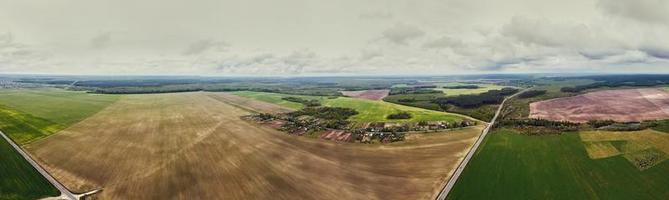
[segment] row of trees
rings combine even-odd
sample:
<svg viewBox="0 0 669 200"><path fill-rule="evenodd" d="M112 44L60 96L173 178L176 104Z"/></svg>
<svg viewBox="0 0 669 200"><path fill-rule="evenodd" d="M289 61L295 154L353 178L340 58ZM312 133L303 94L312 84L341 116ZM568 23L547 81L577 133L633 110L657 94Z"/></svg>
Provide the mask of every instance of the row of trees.
<svg viewBox="0 0 669 200"><path fill-rule="evenodd" d="M539 126L553 128L568 129L577 128L581 125L578 123L566 121L554 121L542 119L509 119L507 120L502 120L499 125L506 126L516 127L533 126Z"/></svg>
<svg viewBox="0 0 669 200"><path fill-rule="evenodd" d="M457 85L455 86L445 86L442 88L451 89L477 89L481 87L477 85Z"/></svg>
<svg viewBox="0 0 669 200"><path fill-rule="evenodd" d="M616 122L612 120L591 120L586 123L591 126L591 127L596 129L599 128L612 125Z"/></svg>
<svg viewBox="0 0 669 200"><path fill-rule="evenodd" d="M585 85L576 86L572 87L565 87L561 88L561 92L566 92L575 93L590 89L605 87L621 87L625 86L632 87L645 87L669 84L669 75L626 75L622 76L602 76L590 77L593 79L599 82L597 82Z"/></svg>
<svg viewBox="0 0 669 200"><path fill-rule="evenodd" d="M553 121L541 119L510 119L508 120L501 120L497 126L501 126L514 128L520 132L527 135L545 135L560 134L566 131L577 131L581 124L572 122L564 121Z"/></svg>
<svg viewBox="0 0 669 200"><path fill-rule="evenodd" d="M302 105L309 107L314 107L321 106L321 104L318 100L314 99L309 100L297 97L284 97L281 99L288 101L304 104Z"/></svg>
<svg viewBox="0 0 669 200"><path fill-rule="evenodd" d="M335 107L307 107L297 111L295 111L287 114L288 116L297 117L306 115L314 117L325 120L345 120L354 115L359 114L356 110L351 108Z"/></svg>
<svg viewBox="0 0 669 200"><path fill-rule="evenodd" d="M530 91L526 91L518 95L519 98L530 98L546 94L548 92L545 90L528 90Z"/></svg>
<svg viewBox="0 0 669 200"><path fill-rule="evenodd" d="M389 95L408 94L431 94L442 93L442 91L435 90L431 88L417 87L399 87L395 88L391 88Z"/></svg>

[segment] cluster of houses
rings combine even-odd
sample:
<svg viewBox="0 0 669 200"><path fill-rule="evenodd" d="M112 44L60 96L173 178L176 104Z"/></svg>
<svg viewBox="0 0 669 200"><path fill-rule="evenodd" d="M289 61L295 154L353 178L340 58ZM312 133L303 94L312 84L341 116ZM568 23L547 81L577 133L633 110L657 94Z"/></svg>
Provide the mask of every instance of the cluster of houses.
<svg viewBox="0 0 669 200"><path fill-rule="evenodd" d="M439 131L449 129L461 128L476 125L475 121L464 120L459 122L450 122L452 123L441 121L423 121L415 123L402 123L384 122L380 122L368 123L364 124L362 128L369 132L412 132L412 131L416 132L423 131L421 132L430 131Z"/></svg>
<svg viewBox="0 0 669 200"><path fill-rule="evenodd" d="M365 123L360 126L349 126L347 122L326 120L322 120L308 116L290 117L284 115L262 114L247 116L248 119L255 121L290 134L298 135L311 134L319 134L319 138L326 140L330 140L342 142L351 142L372 143L376 141L383 143L390 143L404 140L406 133L413 132L435 132L453 129L457 129L476 125L475 121L464 120L459 122L451 122L437 121L410 123L380 122Z"/></svg>

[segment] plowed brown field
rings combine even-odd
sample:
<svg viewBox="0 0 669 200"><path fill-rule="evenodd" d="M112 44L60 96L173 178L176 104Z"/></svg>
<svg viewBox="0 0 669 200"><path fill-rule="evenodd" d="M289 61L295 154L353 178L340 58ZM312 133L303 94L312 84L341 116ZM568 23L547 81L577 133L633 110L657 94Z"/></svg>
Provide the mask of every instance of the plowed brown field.
<svg viewBox="0 0 669 200"><path fill-rule="evenodd" d="M218 93L198 93L135 95L125 96L100 112L48 138L31 144L27 148L56 178L72 190L80 192L102 187L102 192L96 195L94 199L426 199L435 194L479 134L480 127L445 133L415 134L408 137L406 142L388 145L343 144L288 135L254 123L241 120L240 116L249 114L248 110L226 103L226 98L217 98Z"/></svg>
<svg viewBox="0 0 669 200"><path fill-rule="evenodd" d="M669 118L669 92L662 89L654 88L645 88L643 89L634 89L610 90L593 92L571 97L567 97L537 102L530 103L530 118L538 118L559 121L586 122L590 120L612 120L624 122L629 121L638 121L660 119L665 119Z"/></svg>
<svg viewBox="0 0 669 200"><path fill-rule="evenodd" d="M352 91L342 91L342 94L346 96L357 98L373 100L381 100L387 96L389 95L390 90L385 89L387 90L372 90Z"/></svg>

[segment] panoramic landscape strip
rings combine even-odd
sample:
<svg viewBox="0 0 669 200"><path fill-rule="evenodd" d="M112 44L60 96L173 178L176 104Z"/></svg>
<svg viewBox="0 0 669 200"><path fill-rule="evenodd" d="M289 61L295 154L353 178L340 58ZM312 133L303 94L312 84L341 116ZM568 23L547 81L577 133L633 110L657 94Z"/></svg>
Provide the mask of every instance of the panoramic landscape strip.
<svg viewBox="0 0 669 200"><path fill-rule="evenodd" d="M73 195L87 193L97 199L155 199L186 195L207 199L279 198L374 199L530 199L543 198L574 199L607 198L663 199L666 194L669 145L669 124L662 115L641 115L654 118L628 118L640 115L630 111L658 110L664 101L669 76L620 75L616 76L560 77L513 76L493 79L477 76L439 82L437 78L404 78L395 80L364 78L371 92L364 92L363 83L353 86L345 84L357 78L334 78L314 80L302 90L282 90L283 85L304 79L286 80L269 84L240 79L244 86L238 83L215 83L185 85L181 79L176 85L169 78L137 80L162 84L163 91L153 86L128 86L122 81L89 81L65 76L36 79L22 76L8 76L1 92L1 130L27 153L42 168ZM14 184L3 186L2 198L26 199L60 196L60 192L7 142L8 162L22 163L2 167L16 177L3 176L4 183L22 183L23 189ZM563 113L593 113L556 121L539 117L536 113ZM436 87L447 87L451 90L471 90L455 96L446 95ZM553 104L577 98L589 99L582 104ZM500 89L480 90L479 85L497 85ZM602 102L594 110L588 101ZM627 106L637 107L626 112L619 111ZM196 90L171 89L197 86ZM606 105L606 101L627 103ZM580 92L571 88L588 88ZM184 183L198 187L181 187ZM54 83L54 80L73 79Z"/></svg>

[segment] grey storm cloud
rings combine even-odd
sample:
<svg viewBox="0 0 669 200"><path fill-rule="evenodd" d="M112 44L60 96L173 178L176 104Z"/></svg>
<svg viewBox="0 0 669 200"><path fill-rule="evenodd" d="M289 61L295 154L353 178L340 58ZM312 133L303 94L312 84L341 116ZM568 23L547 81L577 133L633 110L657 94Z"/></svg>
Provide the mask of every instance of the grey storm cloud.
<svg viewBox="0 0 669 200"><path fill-rule="evenodd" d="M650 56L661 59L669 59L669 49L655 48L642 48L641 51L644 52Z"/></svg>
<svg viewBox="0 0 669 200"><path fill-rule="evenodd" d="M580 55L588 59L595 60L601 60L606 58L609 57L621 54L625 52L617 51L612 51L608 50L602 51L587 51L583 50L578 52Z"/></svg>

